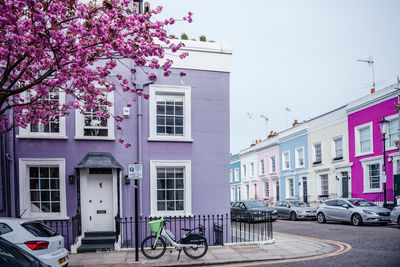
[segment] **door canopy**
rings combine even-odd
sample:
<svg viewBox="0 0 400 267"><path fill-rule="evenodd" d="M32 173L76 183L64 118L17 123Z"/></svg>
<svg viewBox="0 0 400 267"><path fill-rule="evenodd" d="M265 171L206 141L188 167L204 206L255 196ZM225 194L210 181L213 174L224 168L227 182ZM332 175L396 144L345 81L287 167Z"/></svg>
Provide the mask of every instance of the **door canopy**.
<svg viewBox="0 0 400 267"><path fill-rule="evenodd" d="M104 168L119 169L123 169L122 165L113 157L111 153L107 152L90 152L85 155L85 156L78 164L76 167L77 169L92 168Z"/></svg>

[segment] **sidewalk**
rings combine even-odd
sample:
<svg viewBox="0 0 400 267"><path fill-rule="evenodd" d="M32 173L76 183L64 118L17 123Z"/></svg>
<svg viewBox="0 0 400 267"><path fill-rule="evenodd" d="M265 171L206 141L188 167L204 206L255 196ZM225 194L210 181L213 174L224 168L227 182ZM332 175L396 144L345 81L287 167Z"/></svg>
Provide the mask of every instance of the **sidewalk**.
<svg viewBox="0 0 400 267"><path fill-rule="evenodd" d="M69 266L164 266L186 266L227 264L234 263L247 263L257 261L280 260L322 255L333 252L337 249L334 245L320 241L285 235L274 233L275 243L258 245L252 244L240 245L240 244L220 246L210 246L206 255L200 259L196 260L189 259L182 251L179 261L177 261L178 253L174 248L170 254L171 250L167 249L166 253L159 259L155 260L150 260L144 257L140 251L139 258L139 262L135 262L135 255L134 251L111 252L71 254L69 255L70 261Z"/></svg>

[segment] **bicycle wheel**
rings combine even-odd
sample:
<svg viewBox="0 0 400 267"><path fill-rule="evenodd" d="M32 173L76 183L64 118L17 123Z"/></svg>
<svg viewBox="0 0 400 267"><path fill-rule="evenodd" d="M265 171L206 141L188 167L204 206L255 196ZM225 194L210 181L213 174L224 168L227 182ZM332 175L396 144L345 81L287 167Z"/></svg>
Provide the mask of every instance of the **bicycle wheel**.
<svg viewBox="0 0 400 267"><path fill-rule="evenodd" d="M208 245L206 240L202 240L204 241L200 241L199 244L193 244L193 246L187 247L183 247L183 250L185 254L189 257L193 259L198 259L202 257L206 254L208 249Z"/></svg>
<svg viewBox="0 0 400 267"><path fill-rule="evenodd" d="M141 245L141 250L144 256L145 256L150 259L157 259L159 258L165 253L166 249L166 244L164 240L160 237L158 239L155 245L156 235L146 237L142 242Z"/></svg>

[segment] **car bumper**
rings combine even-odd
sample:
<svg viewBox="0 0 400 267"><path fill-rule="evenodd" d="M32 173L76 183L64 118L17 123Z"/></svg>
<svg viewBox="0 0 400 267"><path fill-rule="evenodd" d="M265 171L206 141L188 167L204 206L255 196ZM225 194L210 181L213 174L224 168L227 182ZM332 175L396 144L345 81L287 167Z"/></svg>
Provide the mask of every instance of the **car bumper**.
<svg viewBox="0 0 400 267"><path fill-rule="evenodd" d="M390 218L392 222L397 223L398 223L398 216L392 215L391 214Z"/></svg>
<svg viewBox="0 0 400 267"><path fill-rule="evenodd" d="M297 218L310 218L308 219L316 218L316 212L312 213L299 213L297 214Z"/></svg>
<svg viewBox="0 0 400 267"><path fill-rule="evenodd" d="M38 255L37 258L39 259L44 263L51 266L63 266L67 265L69 261L68 254L68 250L64 249L66 248L62 248L48 254Z"/></svg>
<svg viewBox="0 0 400 267"><path fill-rule="evenodd" d="M255 222L256 221L269 221L269 218L273 219L271 220L275 220L279 217L278 216L277 214L271 214L271 218L268 214L263 214L261 215L253 215L251 219L251 220Z"/></svg>
<svg viewBox="0 0 400 267"><path fill-rule="evenodd" d="M372 224L377 223L390 223L391 221L390 216L367 216L367 217L363 219L363 222L367 224L370 223Z"/></svg>

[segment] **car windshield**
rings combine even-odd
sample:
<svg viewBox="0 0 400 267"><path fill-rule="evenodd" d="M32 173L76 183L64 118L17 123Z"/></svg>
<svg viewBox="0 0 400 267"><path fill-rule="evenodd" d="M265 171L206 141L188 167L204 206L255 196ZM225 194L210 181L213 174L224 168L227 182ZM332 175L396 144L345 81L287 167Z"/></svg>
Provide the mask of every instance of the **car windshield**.
<svg viewBox="0 0 400 267"><path fill-rule="evenodd" d="M294 206L299 207L309 207L309 204L306 203L302 201L295 201L291 202Z"/></svg>
<svg viewBox="0 0 400 267"><path fill-rule="evenodd" d="M268 206L264 203L260 201L248 201L250 202L246 202L246 206L249 208L265 207L266 207Z"/></svg>
<svg viewBox="0 0 400 267"><path fill-rule="evenodd" d="M369 201L361 199L350 199L349 202L355 206L360 207L375 206L377 205Z"/></svg>

